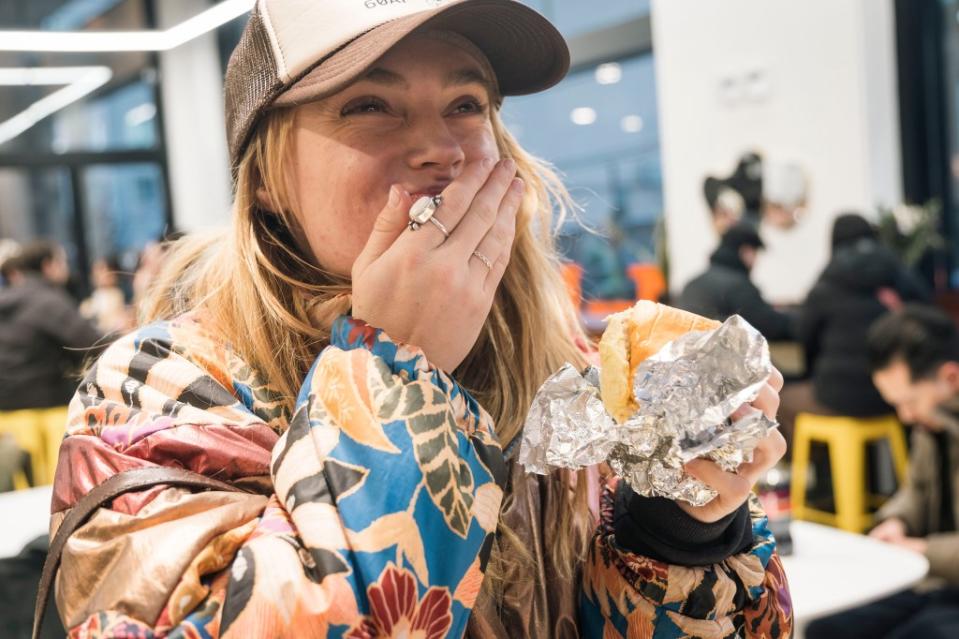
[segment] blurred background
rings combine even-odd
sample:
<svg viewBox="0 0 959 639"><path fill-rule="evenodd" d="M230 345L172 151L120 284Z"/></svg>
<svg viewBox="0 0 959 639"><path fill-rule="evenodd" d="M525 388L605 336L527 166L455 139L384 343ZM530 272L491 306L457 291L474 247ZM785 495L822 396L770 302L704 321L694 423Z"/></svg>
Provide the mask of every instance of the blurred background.
<svg viewBox="0 0 959 639"><path fill-rule="evenodd" d="M959 0L602 0L522 0L550 18L569 41L573 66L567 78L546 94L506 99L502 117L524 147L557 167L578 206L558 231L567 285L589 334L600 335L607 315L643 299L667 302L720 320L740 312L771 341L773 361L787 376L780 421L792 451L759 488L768 511L780 522L781 550L788 553L791 529L798 551L790 566L798 609L807 621L918 582L929 567L808 528L789 529L791 517L859 534L872 524L843 511L838 495L851 480L861 500L852 505L871 517L878 506L905 484L910 419L898 418L870 382L865 337L870 322L917 300L959 318ZM222 81L227 61L242 32L253 0L0 0L0 333L4 331L3 301L30 272L67 291L79 317L62 343L78 348L134 328L137 303L162 262L166 243L186 233L229 223L232 196L222 110ZM48 396L28 406L0 391L0 433L10 434L7 454L0 435L0 469L14 469L0 489L47 486L52 478L67 396ZM894 565L908 578L885 585L880 574L867 597L829 590L841 560L824 551L843 547L847 566ZM0 509L39 523L4 542L0 558L16 555L35 527L45 527L50 488ZM837 467L839 441L865 451L868 473ZM812 421L801 436L803 414L841 418L816 436ZM21 337L0 334L0 368L13 371L5 355ZM959 476L959 442L951 463L939 467L946 486ZM862 301L851 316L839 301ZM79 367L80 361L55 362L56 370ZM0 635L20 636L11 620Z"/></svg>

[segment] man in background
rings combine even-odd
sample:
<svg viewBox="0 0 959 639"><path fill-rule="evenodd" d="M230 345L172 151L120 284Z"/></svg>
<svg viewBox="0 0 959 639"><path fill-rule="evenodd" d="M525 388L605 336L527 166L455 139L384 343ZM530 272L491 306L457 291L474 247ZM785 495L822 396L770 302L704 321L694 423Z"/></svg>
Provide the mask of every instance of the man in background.
<svg viewBox="0 0 959 639"><path fill-rule="evenodd" d="M878 525L869 533L871 537L926 556L930 566L929 577L918 586L874 603L812 622L806 632L808 639L884 637L890 639L917 637L932 639L959 637L959 533L956 526L956 515L959 510L959 332L950 317L935 308L909 305L876 321L868 336L870 364L873 380L884 400L894 407L903 423L914 424L908 481L877 514ZM854 575L849 587L855 587Z"/></svg>
<svg viewBox="0 0 959 639"><path fill-rule="evenodd" d="M61 406L68 403L76 387L76 378L72 373L77 370L101 337L91 323L80 315L76 305L63 288L69 277L69 268L63 247L48 241L37 241L23 247L17 255L6 260L0 269L9 285L0 290L0 411Z"/></svg>
<svg viewBox="0 0 959 639"><path fill-rule="evenodd" d="M764 300L759 290L750 279L750 273L764 244L754 226L746 222L740 222L729 229L722 237L719 246L711 256L709 268L686 285L676 304L680 308L703 316L722 321L735 314L739 314L770 341L786 340L794 337L794 322L791 316L776 310Z"/></svg>

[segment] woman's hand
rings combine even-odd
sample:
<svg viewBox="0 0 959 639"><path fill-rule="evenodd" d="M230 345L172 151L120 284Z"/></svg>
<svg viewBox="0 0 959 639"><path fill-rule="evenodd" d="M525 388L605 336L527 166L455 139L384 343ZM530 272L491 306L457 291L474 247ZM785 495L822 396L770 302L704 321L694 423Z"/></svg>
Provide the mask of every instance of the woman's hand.
<svg viewBox="0 0 959 639"><path fill-rule="evenodd" d="M464 359L477 340L510 257L517 215L524 189L523 181L516 177L516 165L510 158L497 162L489 158L467 165L462 174L442 192L443 199L434 216L450 233L448 240L436 225L428 222L415 232L407 229L411 196L396 185L391 190L388 203L377 219L371 236L352 267L352 292L353 316L387 332L392 338L421 348L432 364L448 372L453 371ZM474 255L475 250L490 260L491 268Z"/></svg>
<svg viewBox="0 0 959 639"><path fill-rule="evenodd" d="M677 502L683 510L698 520L708 523L714 522L735 511L746 501L754 485L762 478L764 474L778 462L786 452L786 443L778 428L772 430L757 446L753 454L753 462L741 464L735 473L722 470L716 463L705 459L696 459L686 464L685 469L687 473L711 487L718 492L718 496L704 506L696 507L681 501ZM772 374L756 400L751 404L764 412L767 417L774 420L779 406L779 393L783 385L783 378L780 372L774 369Z"/></svg>

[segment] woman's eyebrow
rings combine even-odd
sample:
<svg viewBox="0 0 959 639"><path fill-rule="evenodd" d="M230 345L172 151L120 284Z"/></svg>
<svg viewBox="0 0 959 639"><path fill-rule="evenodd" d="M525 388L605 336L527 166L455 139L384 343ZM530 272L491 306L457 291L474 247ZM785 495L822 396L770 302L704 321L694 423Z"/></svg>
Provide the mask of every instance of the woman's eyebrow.
<svg viewBox="0 0 959 639"><path fill-rule="evenodd" d="M478 84L486 88L488 92L492 92L493 87L491 82L482 72L474 68L463 68L449 72L444 81L444 88L455 86L462 86L472 84ZM408 90L410 85L406 78L398 73L384 68L377 67L372 69L364 75L361 79L380 85L400 88Z"/></svg>
<svg viewBox="0 0 959 639"><path fill-rule="evenodd" d="M405 78L401 75L383 68L373 68L364 75L362 79L381 85L409 89L409 84Z"/></svg>
<svg viewBox="0 0 959 639"><path fill-rule="evenodd" d="M492 84L488 78L477 69L471 68L466 68L453 71L447 75L444 83L444 87L469 85L470 84L479 84L485 87L488 92L492 93Z"/></svg>

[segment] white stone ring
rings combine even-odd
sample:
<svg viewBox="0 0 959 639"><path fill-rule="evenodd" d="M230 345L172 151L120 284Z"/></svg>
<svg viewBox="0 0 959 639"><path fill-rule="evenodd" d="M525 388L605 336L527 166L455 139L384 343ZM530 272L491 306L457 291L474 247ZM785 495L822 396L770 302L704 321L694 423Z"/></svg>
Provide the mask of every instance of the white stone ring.
<svg viewBox="0 0 959 639"><path fill-rule="evenodd" d="M409 222L408 226L411 231L415 231L428 221L431 221L436 211L442 203L442 195L436 195L434 196L422 196L412 205L409 211ZM437 227L448 237L449 234L442 225L437 224Z"/></svg>

